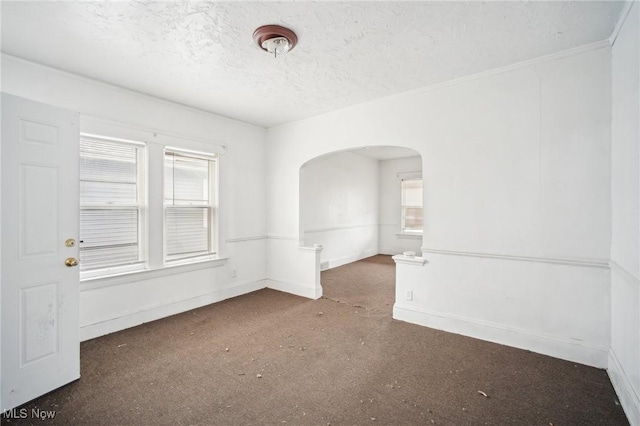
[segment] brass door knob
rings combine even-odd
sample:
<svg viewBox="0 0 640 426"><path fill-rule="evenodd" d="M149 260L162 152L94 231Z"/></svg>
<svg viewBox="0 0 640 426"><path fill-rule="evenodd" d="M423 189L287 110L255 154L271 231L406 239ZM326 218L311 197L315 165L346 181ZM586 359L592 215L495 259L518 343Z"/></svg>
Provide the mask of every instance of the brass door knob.
<svg viewBox="0 0 640 426"><path fill-rule="evenodd" d="M65 260L65 265L68 267L74 267L78 265L79 263L79 262L76 258L70 257Z"/></svg>

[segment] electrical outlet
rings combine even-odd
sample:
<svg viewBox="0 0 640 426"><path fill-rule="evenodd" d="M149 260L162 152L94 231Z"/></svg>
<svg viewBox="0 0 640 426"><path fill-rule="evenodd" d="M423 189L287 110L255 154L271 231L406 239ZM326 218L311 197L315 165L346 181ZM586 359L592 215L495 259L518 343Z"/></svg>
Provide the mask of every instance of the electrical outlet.
<svg viewBox="0 0 640 426"><path fill-rule="evenodd" d="M405 300L408 301L412 301L413 299L413 294L412 290L406 290L405 295Z"/></svg>
<svg viewBox="0 0 640 426"><path fill-rule="evenodd" d="M235 269L234 268L231 272L231 277L233 278L237 277L237 270Z"/></svg>

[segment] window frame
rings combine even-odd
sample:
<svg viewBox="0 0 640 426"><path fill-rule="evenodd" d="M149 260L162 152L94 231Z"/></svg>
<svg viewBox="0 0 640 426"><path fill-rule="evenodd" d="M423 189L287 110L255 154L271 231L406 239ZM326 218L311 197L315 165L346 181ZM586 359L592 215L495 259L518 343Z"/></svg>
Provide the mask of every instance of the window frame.
<svg viewBox="0 0 640 426"><path fill-rule="evenodd" d="M419 236L423 235L424 229L424 182L420 173L406 173L408 174L399 175L400 199L400 228L399 235L410 236ZM404 205L404 192L403 183L406 181L421 181L423 192L423 201L420 206L414 205ZM410 230L405 228L406 215L405 210L408 208L420 208L423 213L423 222L422 229L418 230Z"/></svg>
<svg viewBox="0 0 640 426"><path fill-rule="evenodd" d="M80 132L80 145L83 140L131 146L136 147L137 179L136 185L137 197L137 204L94 203L84 204L80 201L79 210L87 209L102 210L135 209L138 213L137 229L138 241L138 262L116 265L86 270L82 270L82 262L79 263L81 267L79 272L81 281L147 270L149 258L148 241L148 213L149 209L148 190L148 144L143 141L125 139L90 133ZM82 236L79 234L79 255L82 250ZM79 185L82 180L79 175Z"/></svg>
<svg viewBox="0 0 640 426"><path fill-rule="evenodd" d="M162 257L163 266L167 267L197 263L217 259L219 259L219 245L220 241L219 230L219 154L214 152L197 151L171 146L164 145L162 152L162 165L163 169L162 180L162 238L163 242ZM166 203L165 161L168 152L179 156L190 158L205 160L209 162L208 173L208 196L209 200L208 204L188 205L170 205ZM180 208L184 208L203 207L209 209L209 216L208 249L207 253L170 259L168 258L167 241L168 234L167 229L167 207Z"/></svg>

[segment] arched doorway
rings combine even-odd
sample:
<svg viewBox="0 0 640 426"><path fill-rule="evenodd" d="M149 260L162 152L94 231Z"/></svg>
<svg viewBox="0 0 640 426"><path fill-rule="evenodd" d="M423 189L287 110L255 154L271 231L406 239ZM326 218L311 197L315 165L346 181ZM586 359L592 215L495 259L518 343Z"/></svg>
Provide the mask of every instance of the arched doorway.
<svg viewBox="0 0 640 426"><path fill-rule="evenodd" d="M372 272L369 283L376 281L373 276L388 276L388 270L396 267L388 256L406 251L419 252L422 242L422 232L416 228L414 221L411 229L404 226L403 212L409 211L403 205L403 181L410 179L421 181L422 159L419 153L411 149L393 146L380 146L335 152L312 159L300 167L300 238L303 246L323 245L320 264L324 296L332 298L331 290L336 288L329 280L364 284L358 280L350 278L366 276L368 272ZM360 304L359 300L375 301L376 306L393 306L395 287L392 282L392 293L380 281L374 289L359 288L352 291L333 292L333 296L346 297L346 303ZM382 300L390 294L392 299L386 302ZM344 264L351 266L340 269ZM395 272L390 279L395 280ZM383 292L374 294L374 290Z"/></svg>

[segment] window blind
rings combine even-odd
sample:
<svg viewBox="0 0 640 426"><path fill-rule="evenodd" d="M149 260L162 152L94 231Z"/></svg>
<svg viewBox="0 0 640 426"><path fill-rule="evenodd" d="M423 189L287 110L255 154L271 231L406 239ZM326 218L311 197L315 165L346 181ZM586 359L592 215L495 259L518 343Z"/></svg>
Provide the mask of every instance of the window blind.
<svg viewBox="0 0 640 426"><path fill-rule="evenodd" d="M141 164L143 145L82 136L80 144L80 269L84 271L136 264L142 262L141 249L141 204L144 199L141 182Z"/></svg>
<svg viewBox="0 0 640 426"><path fill-rule="evenodd" d="M164 164L165 224L165 260L169 261L205 255L214 253L214 237L213 233L214 213L214 198L215 156L200 156L194 154L166 149Z"/></svg>

